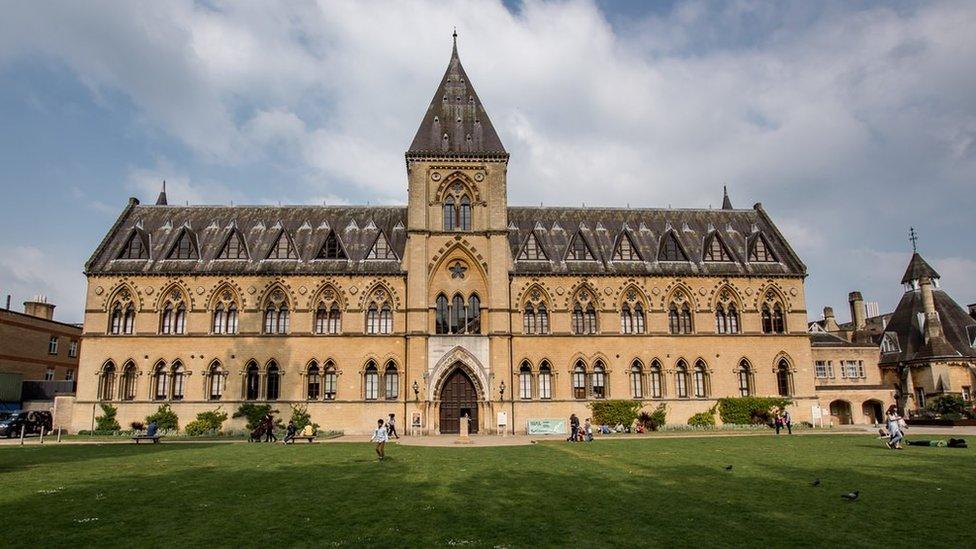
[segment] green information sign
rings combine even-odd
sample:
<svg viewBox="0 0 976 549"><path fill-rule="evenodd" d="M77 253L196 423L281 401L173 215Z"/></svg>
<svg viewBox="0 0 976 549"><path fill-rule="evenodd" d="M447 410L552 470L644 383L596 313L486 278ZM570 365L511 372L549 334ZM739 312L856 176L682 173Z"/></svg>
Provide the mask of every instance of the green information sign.
<svg viewBox="0 0 976 549"><path fill-rule="evenodd" d="M528 434L532 435L567 434L566 420L562 419L530 419L528 422Z"/></svg>

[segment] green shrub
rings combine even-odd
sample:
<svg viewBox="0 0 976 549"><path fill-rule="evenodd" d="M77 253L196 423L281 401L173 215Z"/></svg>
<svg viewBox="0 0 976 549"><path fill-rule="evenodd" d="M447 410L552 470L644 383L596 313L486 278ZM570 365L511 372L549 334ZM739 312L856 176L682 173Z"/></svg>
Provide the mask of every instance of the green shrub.
<svg viewBox="0 0 976 549"><path fill-rule="evenodd" d="M190 436L198 436L208 434L218 434L221 430L223 422L229 417L225 412L220 412L219 408L212 411L202 412L198 414L196 420L192 421L186 425L185 430L186 434Z"/></svg>
<svg viewBox="0 0 976 549"><path fill-rule="evenodd" d="M952 420L961 419L967 408L965 401L960 396L947 394L938 396L931 399L926 405L927 409L941 417Z"/></svg>
<svg viewBox="0 0 976 549"><path fill-rule="evenodd" d="M301 404L297 405L292 405L292 413L290 421L294 423L296 428L299 432L308 425L312 425L313 431L318 431L320 425L312 423L310 414L307 405Z"/></svg>
<svg viewBox="0 0 976 549"><path fill-rule="evenodd" d="M716 423L715 417L716 405L706 411L694 414L688 421L688 425L696 427L714 427Z"/></svg>
<svg viewBox="0 0 976 549"><path fill-rule="evenodd" d="M104 403L100 404L103 414L103 415L95 417L96 427L96 431L107 431L111 432L118 431L122 428L116 419L117 411L117 407Z"/></svg>
<svg viewBox="0 0 976 549"><path fill-rule="evenodd" d="M638 423L644 426L645 429L652 431L656 431L662 426L666 424L667 408L666 403L660 403L653 412L641 411L637 419Z"/></svg>
<svg viewBox="0 0 976 549"><path fill-rule="evenodd" d="M179 431L178 417L176 413L171 410L169 404L162 404L154 414L147 416L146 421L147 426L151 422L155 421L159 430L174 431Z"/></svg>
<svg viewBox="0 0 976 549"><path fill-rule="evenodd" d="M253 431L268 413L277 413L279 410L272 409L270 405L262 404L245 403L240 405L237 411L233 414L232 418L238 418L242 417L246 418L247 422L246 426L249 431ZM276 424L280 421L276 419Z"/></svg>
<svg viewBox="0 0 976 549"><path fill-rule="evenodd" d="M624 400L603 400L599 401L594 401L588 404L593 413L593 422L598 425L603 424L613 426L620 424L626 427L632 426L638 417L638 411L641 406L639 402Z"/></svg>
<svg viewBox="0 0 976 549"><path fill-rule="evenodd" d="M778 408L782 409L791 404L791 399L784 397L731 397L719 399L718 404L719 415L724 424L768 424L772 421L773 410Z"/></svg>

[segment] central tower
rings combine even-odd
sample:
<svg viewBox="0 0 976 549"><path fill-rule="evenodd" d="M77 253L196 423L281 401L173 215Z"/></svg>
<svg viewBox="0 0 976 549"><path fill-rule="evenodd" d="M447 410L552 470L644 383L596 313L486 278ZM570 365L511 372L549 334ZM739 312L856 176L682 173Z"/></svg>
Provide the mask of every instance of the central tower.
<svg viewBox="0 0 976 549"><path fill-rule="evenodd" d="M481 429L491 429L501 381L510 386L510 327L508 274L511 264L507 235L507 163L509 157L459 59L456 32L450 62L405 156L408 175L407 243L403 261L407 277L407 354L411 377L418 381L420 398L425 404L426 427L432 430L450 430L464 410L481 423ZM445 382L460 368L470 377L477 396L477 409L470 409L470 400L460 411L443 402ZM450 423L441 422L441 415L454 414Z"/></svg>

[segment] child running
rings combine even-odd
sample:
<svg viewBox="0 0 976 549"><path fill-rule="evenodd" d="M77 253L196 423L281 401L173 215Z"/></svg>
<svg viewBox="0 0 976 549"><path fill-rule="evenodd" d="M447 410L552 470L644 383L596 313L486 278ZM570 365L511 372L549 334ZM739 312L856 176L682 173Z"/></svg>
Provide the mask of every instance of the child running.
<svg viewBox="0 0 976 549"><path fill-rule="evenodd" d="M384 421L380 418L377 423L377 427L374 431L371 441L376 443L375 451L380 461L382 461L385 457L385 444L389 438L389 434L387 429L384 425Z"/></svg>

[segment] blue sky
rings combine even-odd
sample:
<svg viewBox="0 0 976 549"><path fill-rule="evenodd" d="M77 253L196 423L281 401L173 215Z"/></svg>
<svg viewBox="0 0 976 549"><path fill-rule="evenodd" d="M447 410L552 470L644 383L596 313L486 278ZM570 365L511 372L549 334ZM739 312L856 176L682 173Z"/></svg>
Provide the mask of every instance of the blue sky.
<svg viewBox="0 0 976 549"><path fill-rule="evenodd" d="M12 294L15 305L37 292L51 296L63 321L81 321L84 289L83 264L131 195L151 202L165 177L172 203L404 203L406 180L402 157L447 63L452 26L457 26L462 60L512 157L509 178L510 203L717 207L726 183L737 208L761 201L810 268L806 293L811 319L827 304L846 316L846 293L857 288L886 310L900 298L899 280L910 255L908 226L920 231L920 250L943 276L943 284L961 304L976 301L976 239L972 239L976 184L976 4L970 2L611 2L510 2L480 1L226 3L222 2L59 2L7 4L0 22L0 189L0 294Z"/></svg>

